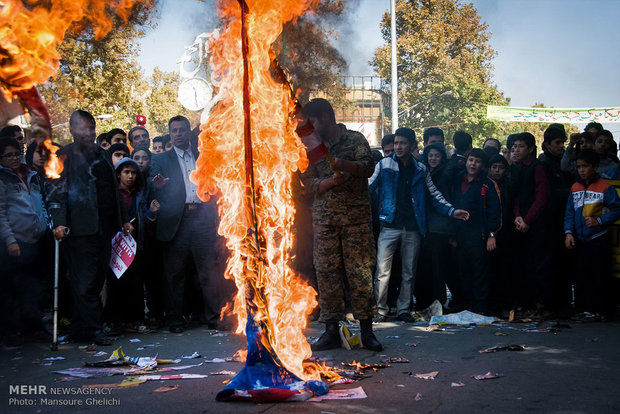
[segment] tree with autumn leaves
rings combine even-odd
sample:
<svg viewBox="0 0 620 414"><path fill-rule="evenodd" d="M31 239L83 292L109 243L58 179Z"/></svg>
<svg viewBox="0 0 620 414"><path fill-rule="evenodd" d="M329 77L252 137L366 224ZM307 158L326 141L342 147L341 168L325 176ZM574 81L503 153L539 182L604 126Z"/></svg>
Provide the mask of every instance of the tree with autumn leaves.
<svg viewBox="0 0 620 414"><path fill-rule="evenodd" d="M497 130L498 122L486 119L486 104L503 105L509 102L491 81L493 67L492 62L495 52L489 44L490 34L487 27L471 4L464 4L454 0L398 0L396 5L397 54L399 106L399 123L420 130L427 127L440 126L449 135L460 129L466 130L474 137L492 136ZM391 60L390 13L385 13L381 25L382 34L386 44L377 50L371 63L381 77L387 80L391 79Z"/></svg>
<svg viewBox="0 0 620 414"><path fill-rule="evenodd" d="M199 116L183 108L176 99L176 92L180 80L178 74L171 72L167 73L158 69L149 77L144 76L138 63L139 46L138 42L152 24L152 17L156 11L156 4L151 2L137 4L126 22L115 16L110 16L115 26L104 38L96 39L90 27L77 27L68 32L58 49L61 59L57 75L39 88L49 108L54 128L53 138L61 142L71 141L67 124L70 114L78 108L87 110L97 117L98 133L119 127L127 130L136 125L136 114L146 115L151 135L163 134L167 132L167 122L171 115L182 114L197 122Z"/></svg>

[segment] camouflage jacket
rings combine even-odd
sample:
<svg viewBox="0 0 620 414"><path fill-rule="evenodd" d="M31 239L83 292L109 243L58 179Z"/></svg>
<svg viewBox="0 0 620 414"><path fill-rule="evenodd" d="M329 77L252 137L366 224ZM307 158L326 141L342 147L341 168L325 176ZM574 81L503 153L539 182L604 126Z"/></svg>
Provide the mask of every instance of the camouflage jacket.
<svg viewBox="0 0 620 414"><path fill-rule="evenodd" d="M331 155L336 158L355 162L358 166L361 175L357 178L343 171L345 180L342 184L321 194L318 193L319 183L324 179L331 177L334 173L326 157L309 166L302 178L306 191L314 197L312 208L313 222L317 224L327 225L334 224L357 224L370 222L371 217L369 200L368 179L374 172L374 164L369 145L365 137L359 132L347 130L343 124L339 124L341 131L340 137L332 142L325 142Z"/></svg>

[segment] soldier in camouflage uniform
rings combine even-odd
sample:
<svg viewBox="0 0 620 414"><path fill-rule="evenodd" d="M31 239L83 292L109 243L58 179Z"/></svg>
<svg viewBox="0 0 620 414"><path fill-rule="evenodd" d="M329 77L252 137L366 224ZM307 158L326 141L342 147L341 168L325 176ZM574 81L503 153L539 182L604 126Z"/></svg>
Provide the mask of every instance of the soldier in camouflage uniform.
<svg viewBox="0 0 620 414"><path fill-rule="evenodd" d="M344 125L336 123L333 109L327 100L317 98L305 105L303 111L332 157L324 157L309 166L302 178L307 191L314 195L312 210L314 237L314 261L319 291L319 304L322 316L326 321L326 331L312 347L315 351L340 347L340 338L338 330L338 322L344 314L343 282L346 275L350 287L351 303L355 317L360 320L362 342L367 349L378 351L383 349L372 332L372 319L374 308L372 269L376 258L371 226L371 216L369 200L368 179L374 171L374 164L368 143L361 133L347 130Z"/></svg>

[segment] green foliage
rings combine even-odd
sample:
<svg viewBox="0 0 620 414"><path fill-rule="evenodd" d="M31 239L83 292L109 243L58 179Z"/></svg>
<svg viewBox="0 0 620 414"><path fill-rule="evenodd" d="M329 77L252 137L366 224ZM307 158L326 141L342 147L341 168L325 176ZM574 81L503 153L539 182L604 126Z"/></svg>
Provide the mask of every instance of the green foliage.
<svg viewBox="0 0 620 414"><path fill-rule="evenodd" d="M76 109L84 109L95 115L113 115L110 119L97 120L97 131L103 132L116 127L127 129L135 125L135 116L144 112L143 98L139 92L146 87L137 60L139 50L138 39L144 35L143 29L146 25L152 10L143 6L137 6L126 24L118 18L112 18L116 27L100 40L95 38L92 28L86 27L73 28L68 34L58 48L61 57L59 70L56 77L43 84L39 89L49 109L53 125L59 125L54 130L54 139L65 143L71 141L67 124L70 114Z"/></svg>
<svg viewBox="0 0 620 414"><path fill-rule="evenodd" d="M332 45L330 39L337 37L335 26L342 18L346 12L344 0L322 0L311 12L306 14L294 22L285 24L282 34L274 45L277 59L290 75L295 90L300 90L298 97L302 103L307 102L311 94L314 96L321 95L331 100L335 107L344 103L345 88L340 84L340 77L346 69L347 63L338 50Z"/></svg>
<svg viewBox="0 0 620 414"><path fill-rule="evenodd" d="M449 137L457 130L466 130L476 139L491 136L497 131L499 123L486 118L486 104L502 105L510 103L491 81L493 50L488 43L490 34L487 25L483 23L472 5L453 0L399 0L396 6L398 84L399 102L399 124L420 130L432 126L440 126ZM385 13L381 25L385 45L377 49L371 63L379 75L387 80L391 79L390 13Z"/></svg>

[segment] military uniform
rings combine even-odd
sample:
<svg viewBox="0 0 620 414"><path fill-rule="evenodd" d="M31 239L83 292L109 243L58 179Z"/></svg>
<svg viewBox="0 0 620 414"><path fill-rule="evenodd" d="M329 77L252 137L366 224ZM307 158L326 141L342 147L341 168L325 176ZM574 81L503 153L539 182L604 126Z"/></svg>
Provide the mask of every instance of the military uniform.
<svg viewBox="0 0 620 414"><path fill-rule="evenodd" d="M376 255L371 226L371 214L369 200L368 179L374 171L374 164L368 142L361 133L347 130L344 125L339 124L341 131L340 137L330 143L325 141L331 155L337 158L354 162L358 165L360 176L354 177L345 172L341 172L345 178L344 182L322 194L318 193L319 183L334 174L326 157L308 167L302 178L307 191L314 195L312 210L314 237L314 261L319 291L319 303L322 319L341 319L344 314L343 282L346 275L350 289L353 312L357 319L371 319L374 313L373 278L372 270L376 259Z"/></svg>

